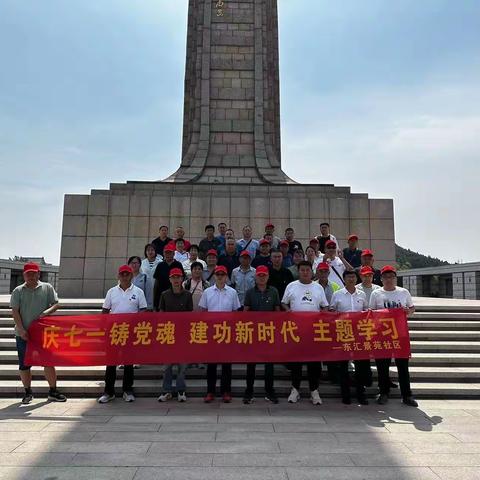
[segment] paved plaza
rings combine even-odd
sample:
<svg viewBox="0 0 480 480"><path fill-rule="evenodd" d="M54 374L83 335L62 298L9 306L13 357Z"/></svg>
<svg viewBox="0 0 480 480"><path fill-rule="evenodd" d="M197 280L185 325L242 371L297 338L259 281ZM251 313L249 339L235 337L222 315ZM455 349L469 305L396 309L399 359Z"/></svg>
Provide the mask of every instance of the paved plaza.
<svg viewBox="0 0 480 480"><path fill-rule="evenodd" d="M268 405L260 398L251 406L243 406L238 398L230 405L219 404L205 405L198 398L181 405L176 402L161 405L154 398L143 398L132 404L125 404L119 398L112 404L100 406L92 399L73 399L64 404L48 403L39 398L29 406L22 407L17 400L0 399L0 479L117 479L170 479L221 480L260 479L264 480L371 479L452 479L459 480L480 479L480 401L438 400L422 400L418 410L402 406L398 400L392 400L388 406L344 406L334 399L327 399L322 407L313 408L306 400L297 405Z"/></svg>

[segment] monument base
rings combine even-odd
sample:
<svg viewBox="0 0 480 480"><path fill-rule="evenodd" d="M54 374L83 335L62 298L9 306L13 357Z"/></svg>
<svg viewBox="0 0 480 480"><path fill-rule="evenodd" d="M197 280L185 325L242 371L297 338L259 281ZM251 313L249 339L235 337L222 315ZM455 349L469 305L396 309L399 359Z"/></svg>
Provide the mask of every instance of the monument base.
<svg viewBox="0 0 480 480"><path fill-rule="evenodd" d="M224 221L234 230L237 238L241 238L242 227L248 224L252 226L255 238L262 237L266 223L273 222L277 235L282 237L286 227L294 227L297 239L306 247L311 237L319 234L319 224L324 221L330 222L332 232L338 239L341 247L345 247L349 233L356 233L360 239L360 247L374 249L376 267L395 262L393 201L389 199L369 199L367 194L352 194L349 188L330 185L257 185L150 182L129 182L125 184L111 184L110 190L93 190L90 195L65 195L59 282L59 296L66 298L101 298L116 281L116 273L119 265L132 255L143 255L145 245L157 236L160 224L169 225L171 234L176 226L183 226L190 241L197 242L204 237L204 226Z"/></svg>

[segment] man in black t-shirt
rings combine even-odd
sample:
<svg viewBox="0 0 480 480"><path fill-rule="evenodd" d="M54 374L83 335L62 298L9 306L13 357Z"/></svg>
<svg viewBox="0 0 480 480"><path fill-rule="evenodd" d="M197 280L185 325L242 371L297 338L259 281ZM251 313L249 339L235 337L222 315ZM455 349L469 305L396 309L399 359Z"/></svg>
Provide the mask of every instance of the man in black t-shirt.
<svg viewBox="0 0 480 480"><path fill-rule="evenodd" d="M164 261L158 264L154 273L153 277L155 280L153 306L154 311L159 311L159 304L162 293L170 288L171 284L169 275L172 268L179 268L184 276L184 270L181 263L174 259L175 250L168 244L164 249Z"/></svg>
<svg viewBox="0 0 480 480"><path fill-rule="evenodd" d="M283 267L283 255L281 251L273 251L271 254L271 262L272 264L269 270L269 274L268 285L276 288L279 294L282 299L286 288L288 284L294 281L293 273L288 269Z"/></svg>
<svg viewBox="0 0 480 480"><path fill-rule="evenodd" d="M212 225L207 225L205 228L206 237L200 241L199 246L199 257L203 260L205 260L208 252L213 249L218 251L221 247L222 243L219 239L214 236L215 232L215 227Z"/></svg>
<svg viewBox="0 0 480 480"><path fill-rule="evenodd" d="M343 250L343 254L346 261L355 269L361 267L361 260L362 250L358 249L358 236L353 234L348 237L348 247Z"/></svg>
<svg viewBox="0 0 480 480"><path fill-rule="evenodd" d="M337 245L338 247L338 242L336 238L333 234L330 233L330 227L329 223L325 222L324 222L320 224L320 229L321 235L316 237L318 239L319 243L319 249L321 253L325 254L325 246L328 241L334 241Z"/></svg>
<svg viewBox="0 0 480 480"><path fill-rule="evenodd" d="M161 255L163 258L163 254L165 246L172 240L168 235L168 231L169 231L168 227L164 225L163 225L159 227L159 235L156 239L152 240L151 244L153 245L156 251L157 255Z"/></svg>
<svg viewBox="0 0 480 480"><path fill-rule="evenodd" d="M293 257L294 252L297 250L302 250L303 252L303 247L301 243L297 240L295 240L295 233L293 228L290 227L285 230L285 238L289 243L289 252L292 257Z"/></svg>

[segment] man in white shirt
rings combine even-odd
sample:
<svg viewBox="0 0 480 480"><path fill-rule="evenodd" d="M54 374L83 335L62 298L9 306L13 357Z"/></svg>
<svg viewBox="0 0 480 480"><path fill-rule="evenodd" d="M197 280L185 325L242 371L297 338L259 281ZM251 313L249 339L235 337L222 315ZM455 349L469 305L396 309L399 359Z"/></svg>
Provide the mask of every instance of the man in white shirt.
<svg viewBox="0 0 480 480"><path fill-rule="evenodd" d="M234 289L226 285L228 272L226 266L217 266L215 269L215 285L206 289L203 293L199 303L200 311L219 312L230 312L239 310L241 307L237 293ZM232 402L231 389L232 364L222 364L221 389L222 399L224 403L228 403ZM217 379L217 364L208 364L207 369L207 394L204 400L207 404L215 400L216 385Z"/></svg>
<svg viewBox="0 0 480 480"><path fill-rule="evenodd" d="M396 285L397 281L396 269L389 265L382 268L381 273L381 279L384 286L372 292L370 299L370 309L375 310L399 308L403 308L408 316L412 315L416 311L409 291ZM413 397L410 384L409 365L409 358L395 358L403 404L417 408L418 404ZM383 405L388 402L390 386L389 374L390 358L376 360L380 393L377 399L378 404Z"/></svg>
<svg viewBox="0 0 480 480"><path fill-rule="evenodd" d="M357 312L366 311L368 307L365 293L356 288L357 276L356 271L344 271L343 278L346 286L334 293L330 305L330 310L338 312ZM368 401L366 395L365 384L368 379L368 372L370 369L370 360L354 360L355 370L355 381L357 398L359 405L368 405ZM342 402L347 405L351 404L350 380L348 368L349 363L347 360L338 362Z"/></svg>
<svg viewBox="0 0 480 480"><path fill-rule="evenodd" d="M243 238L237 241L237 244L240 251L245 251L245 250L249 252L252 259L255 258L257 250L259 249L259 242L252 237L253 232L251 227L248 225L242 229Z"/></svg>
<svg viewBox="0 0 480 480"><path fill-rule="evenodd" d="M133 272L130 266L126 265L122 265L118 271L118 285L109 289L105 298L102 309L102 314L138 313L147 309L147 304L144 293L141 289L132 284ZM116 366L107 366L105 374L105 388L104 393L97 401L102 404L107 403L115 399ZM136 399L133 393L134 369L133 365L125 365L123 379L123 400L126 402L132 402Z"/></svg>
<svg viewBox="0 0 480 480"><path fill-rule="evenodd" d="M326 242L325 247L325 253L323 261L329 264L330 270L329 280L341 286L344 285L343 274L346 270L353 270L353 268L343 257L343 253L339 251L337 253L337 243L331 240Z"/></svg>
<svg viewBox="0 0 480 480"><path fill-rule="evenodd" d="M283 310L295 312L318 312L327 308L328 304L323 288L319 284L312 281L312 265L307 261L303 261L298 264L299 280L293 282L288 285L285 291L282 301ZM311 396L311 402L315 405L320 405L322 402L318 390L322 366L321 362L309 362L307 365L307 372ZM288 398L288 403L297 403L300 398L300 391L303 363L290 363L292 386L291 392Z"/></svg>

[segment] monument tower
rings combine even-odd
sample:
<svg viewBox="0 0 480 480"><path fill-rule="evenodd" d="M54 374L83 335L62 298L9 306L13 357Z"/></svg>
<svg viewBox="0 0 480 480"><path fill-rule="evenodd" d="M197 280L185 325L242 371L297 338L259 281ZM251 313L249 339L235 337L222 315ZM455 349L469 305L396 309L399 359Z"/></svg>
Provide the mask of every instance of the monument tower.
<svg viewBox="0 0 480 480"><path fill-rule="evenodd" d="M65 195L59 289L62 297L102 297L115 281L117 268L131 255L143 255L144 245L155 238L160 224L170 225L171 230L180 225L184 227L190 240L198 241L202 238L205 224L224 221L232 227L239 238L243 226L250 223L257 237L263 235L265 223L273 222L279 235L289 226L294 227L298 239L305 243L318 231L320 222L327 221L343 247L349 232L359 234L361 246L375 250L377 266L395 261L393 210L393 201L383 199L369 199L367 194L352 194L350 188L321 184L297 184L281 170L281 154L279 84L278 19L277 0L189 0L182 153L179 169L165 180L154 182L134 181L123 184L111 184L109 190L92 190L90 195Z"/></svg>

